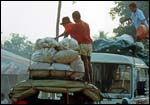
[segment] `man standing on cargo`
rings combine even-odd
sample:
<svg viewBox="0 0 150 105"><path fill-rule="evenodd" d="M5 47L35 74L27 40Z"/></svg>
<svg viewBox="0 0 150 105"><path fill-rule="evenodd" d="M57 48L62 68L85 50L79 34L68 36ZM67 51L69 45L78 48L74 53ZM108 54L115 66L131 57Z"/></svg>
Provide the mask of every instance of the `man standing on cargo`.
<svg viewBox="0 0 150 105"><path fill-rule="evenodd" d="M127 21L131 21L133 24L133 25L136 29L136 31L141 24L145 25L148 30L149 30L149 26L144 15L143 11L138 8L137 7L135 3L131 3L130 5L129 3L129 7L131 11L132 12L130 17L122 21L119 22L123 23Z"/></svg>
<svg viewBox="0 0 150 105"><path fill-rule="evenodd" d="M80 53L81 57L84 62L85 70L85 79L89 81L91 84L92 82L92 70L90 62L90 58L92 51L92 42L93 42L90 36L90 29L88 24L82 20L81 21L81 16L79 12L78 11L74 11L72 14L73 19L75 23L74 28L74 33L75 33L77 34L72 34L71 36L78 41L80 49Z"/></svg>
<svg viewBox="0 0 150 105"><path fill-rule="evenodd" d="M78 11L75 11L72 13L72 16L75 23L75 24L71 23L70 20L68 17L67 18L66 17L63 18L62 21L64 21L64 22L62 22L62 24L65 27L65 30L64 33L62 33L60 36L57 37L57 38L61 36L68 36L69 34L70 36L78 41L78 43L80 48L80 51L79 50L82 60L84 61L84 66L85 66L85 80L89 82L92 83L92 68L90 63L90 57L92 52L92 42L93 42L90 36L90 28L89 28L89 25L87 23L81 20L81 16L80 13ZM66 21L67 19L69 19L68 21ZM64 18L66 18L66 20ZM65 20L65 21L64 20Z"/></svg>

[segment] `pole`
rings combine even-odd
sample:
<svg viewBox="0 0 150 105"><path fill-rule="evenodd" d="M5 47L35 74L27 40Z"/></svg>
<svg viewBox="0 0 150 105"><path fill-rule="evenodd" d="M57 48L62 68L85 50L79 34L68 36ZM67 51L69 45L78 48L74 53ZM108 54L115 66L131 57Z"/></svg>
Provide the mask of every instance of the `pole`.
<svg viewBox="0 0 150 105"><path fill-rule="evenodd" d="M60 19L61 7L61 1L58 1L58 10L57 15L56 28L56 38L59 34L59 23ZM57 38L56 40L58 40Z"/></svg>

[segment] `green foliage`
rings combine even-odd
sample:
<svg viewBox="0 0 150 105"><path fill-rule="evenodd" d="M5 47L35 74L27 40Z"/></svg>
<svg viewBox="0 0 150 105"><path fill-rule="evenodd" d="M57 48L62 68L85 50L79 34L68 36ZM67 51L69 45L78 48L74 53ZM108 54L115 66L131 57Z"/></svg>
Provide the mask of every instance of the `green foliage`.
<svg viewBox="0 0 150 105"><path fill-rule="evenodd" d="M30 59L30 57L33 52L33 43L27 40L28 39L24 36L20 36L20 35L16 33L12 33L10 34L11 38L10 40L6 40L4 43L3 48L4 49L8 51L12 52L16 54L24 57Z"/></svg>
<svg viewBox="0 0 150 105"><path fill-rule="evenodd" d="M78 1L72 1L72 4L74 4Z"/></svg>
<svg viewBox="0 0 150 105"><path fill-rule="evenodd" d="M114 19L118 16L122 17L119 19L122 20L123 20L129 17L130 17L131 13L131 12L129 8L129 4L132 2L136 3L137 7L138 8L142 10L143 11L146 18L147 20L149 17L149 1L117 1L115 2L116 6L110 10L110 14L112 17L112 19ZM120 35L125 34L129 34L133 36L135 35L135 30L133 26L132 28L129 24L129 23L122 25L121 25L115 29L113 30L115 34L116 32L117 36Z"/></svg>
<svg viewBox="0 0 150 105"><path fill-rule="evenodd" d="M136 29L133 27L129 25L125 26L121 25L120 26L112 31L115 33L119 33L115 36L119 36L125 34L131 35L134 39L136 34Z"/></svg>

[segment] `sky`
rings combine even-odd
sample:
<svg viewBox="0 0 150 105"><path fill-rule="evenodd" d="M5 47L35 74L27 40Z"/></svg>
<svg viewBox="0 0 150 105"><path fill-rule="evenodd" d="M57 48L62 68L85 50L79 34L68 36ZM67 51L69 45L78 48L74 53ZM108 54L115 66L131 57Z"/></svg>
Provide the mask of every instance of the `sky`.
<svg viewBox="0 0 150 105"><path fill-rule="evenodd" d="M2 32L1 36L1 40L2 42L10 38L9 34L12 33L18 33L22 35L25 35L28 39L34 43L38 38L51 37L55 37L56 35L56 23L57 15L58 1L1 1L1 32ZM119 18L112 20L111 16L109 14L110 8L114 7L115 6L114 1L78 1L74 4L72 4L72 1L62 1L62 4L60 22L61 22L63 16L69 16L72 22L73 22L72 16L72 12L76 10L80 11L82 20L83 20L89 24L91 32L91 36L93 39L93 36L98 35L99 30L100 31L109 32L108 37L114 36L113 29L117 27L120 23L119 22ZM59 30L60 35L64 30L63 26L60 25Z"/></svg>

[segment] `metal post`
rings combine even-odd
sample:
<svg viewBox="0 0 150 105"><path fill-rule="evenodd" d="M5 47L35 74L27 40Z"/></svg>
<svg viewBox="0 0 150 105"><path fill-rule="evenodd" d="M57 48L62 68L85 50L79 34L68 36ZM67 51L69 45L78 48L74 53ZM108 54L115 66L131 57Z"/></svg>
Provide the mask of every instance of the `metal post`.
<svg viewBox="0 0 150 105"><path fill-rule="evenodd" d="M67 91L67 104L69 104L69 95Z"/></svg>

